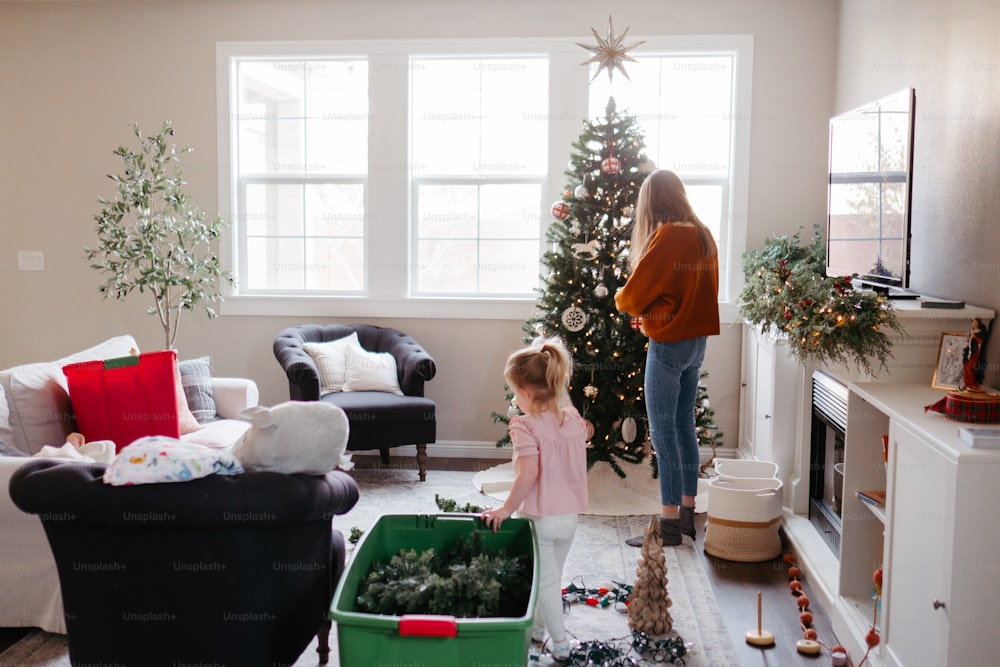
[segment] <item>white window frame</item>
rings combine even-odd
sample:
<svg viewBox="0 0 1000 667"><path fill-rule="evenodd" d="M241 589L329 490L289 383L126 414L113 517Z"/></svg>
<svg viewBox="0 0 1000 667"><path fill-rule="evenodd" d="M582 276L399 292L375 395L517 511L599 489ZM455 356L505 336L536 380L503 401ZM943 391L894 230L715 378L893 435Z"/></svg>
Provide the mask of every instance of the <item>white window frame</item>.
<svg viewBox="0 0 1000 667"><path fill-rule="evenodd" d="M447 40L352 40L288 42L219 42L216 47L220 215L233 221L237 194L232 184L233 138L231 103L234 88L232 60L239 57L367 57L371 71L379 75L369 77L370 141L365 233L367 294L361 296L297 295L245 295L230 287L220 308L223 315L264 316L387 318L440 318L524 320L532 314L538 298L495 298L488 295L465 297L409 297L409 275L413 269L410 242L412 234L408 145L408 113L380 113L381 109L409 109L409 57L468 55L487 57L513 57L527 54L548 55L550 66L550 94L548 146L548 174L543 189L548 201L558 201L566 184L564 173L574 140L578 139L582 121L587 118L589 69L580 65L589 55L576 43L592 43L592 36L574 38ZM722 52L734 53L735 104L731 163L732 177L728 215L722 235L728 241L721 250L720 261L724 284L720 285L720 313L724 322L737 321L736 303L742 284L742 255L745 249L748 199L753 37L749 35L646 37L638 35L632 39L646 42L631 53ZM220 252L223 264L238 272L238 233L230 226L223 235ZM546 229L541 229L539 259L544 249ZM547 210L541 210L542 219L547 221Z"/></svg>

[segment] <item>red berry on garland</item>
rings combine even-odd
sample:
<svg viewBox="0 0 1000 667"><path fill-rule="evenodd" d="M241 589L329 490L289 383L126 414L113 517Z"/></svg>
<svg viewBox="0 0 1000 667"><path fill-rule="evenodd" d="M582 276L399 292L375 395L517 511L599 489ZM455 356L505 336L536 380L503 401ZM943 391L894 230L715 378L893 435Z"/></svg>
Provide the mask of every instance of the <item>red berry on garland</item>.
<svg viewBox="0 0 1000 667"><path fill-rule="evenodd" d="M802 590L802 583L796 580L792 580L789 585L790 590L795 593L800 593Z"/></svg>
<svg viewBox="0 0 1000 667"><path fill-rule="evenodd" d="M866 633L865 640L866 643L869 648L873 648L880 643L880 638L876 630L872 629Z"/></svg>
<svg viewBox="0 0 1000 667"><path fill-rule="evenodd" d="M805 609L809 607L810 601L808 597L804 595L800 595L797 599L797 604L800 609Z"/></svg>
<svg viewBox="0 0 1000 667"><path fill-rule="evenodd" d="M881 588L882 584L883 574L883 570L880 568L873 573L873 582L877 587Z"/></svg>
<svg viewBox="0 0 1000 667"><path fill-rule="evenodd" d="M793 578L797 578L800 574L800 569L794 566L793 566L788 568L788 575Z"/></svg>
<svg viewBox="0 0 1000 667"><path fill-rule="evenodd" d="M795 559L793 555L789 553L787 553L783 555L783 559L784 563L790 565L794 563Z"/></svg>
<svg viewBox="0 0 1000 667"><path fill-rule="evenodd" d="M803 635L805 639L814 641L818 638L818 634L815 629L810 628L805 631Z"/></svg>
<svg viewBox="0 0 1000 667"><path fill-rule="evenodd" d="M803 611L800 615L800 621L803 625L808 626L812 624L813 620L813 615L808 611Z"/></svg>

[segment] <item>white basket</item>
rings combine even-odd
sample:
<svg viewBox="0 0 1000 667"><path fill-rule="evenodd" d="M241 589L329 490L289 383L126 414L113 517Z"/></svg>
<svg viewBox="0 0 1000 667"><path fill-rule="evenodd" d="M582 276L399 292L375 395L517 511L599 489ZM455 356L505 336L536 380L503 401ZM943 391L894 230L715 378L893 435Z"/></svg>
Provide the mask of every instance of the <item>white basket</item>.
<svg viewBox="0 0 1000 667"><path fill-rule="evenodd" d="M781 553L781 542L779 531L782 509L782 481L775 479L716 477L709 481L708 502L708 515L704 545L705 552L723 559L745 562L756 562L773 559Z"/></svg>
<svg viewBox="0 0 1000 667"><path fill-rule="evenodd" d="M719 477L770 479L777 478L778 466L774 462L742 459L716 461L715 466L716 472Z"/></svg>

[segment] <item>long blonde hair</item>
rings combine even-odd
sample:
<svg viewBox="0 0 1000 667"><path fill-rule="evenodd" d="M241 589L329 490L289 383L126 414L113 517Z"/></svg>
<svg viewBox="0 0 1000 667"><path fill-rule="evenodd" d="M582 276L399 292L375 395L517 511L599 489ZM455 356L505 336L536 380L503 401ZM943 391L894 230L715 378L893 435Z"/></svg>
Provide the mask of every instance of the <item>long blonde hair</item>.
<svg viewBox="0 0 1000 667"><path fill-rule="evenodd" d="M683 183L675 173L669 170L660 169L653 172L642 184L638 194L635 219L631 236L630 267L633 271L647 250L650 241L660 223L681 222L689 222L695 225L700 234L703 257L712 257L717 251L710 230L703 224L695 213L687 197Z"/></svg>
<svg viewBox="0 0 1000 667"><path fill-rule="evenodd" d="M572 371L572 357L560 339L553 337L538 341L525 348L512 353L508 359L504 371L504 377L509 386L531 390L535 403L555 409L570 405L568 387Z"/></svg>

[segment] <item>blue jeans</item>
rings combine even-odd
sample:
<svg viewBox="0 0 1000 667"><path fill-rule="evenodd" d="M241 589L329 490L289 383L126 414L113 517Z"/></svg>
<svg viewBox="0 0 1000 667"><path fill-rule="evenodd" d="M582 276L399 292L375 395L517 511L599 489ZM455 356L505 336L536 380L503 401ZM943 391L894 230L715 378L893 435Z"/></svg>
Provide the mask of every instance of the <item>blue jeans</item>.
<svg viewBox="0 0 1000 667"><path fill-rule="evenodd" d="M665 343L649 340L644 382L645 400L651 440L657 460L662 505L681 505L681 495L696 496L700 461L697 437L695 431L695 406L702 362L705 354L707 337L701 337L682 341Z"/></svg>

